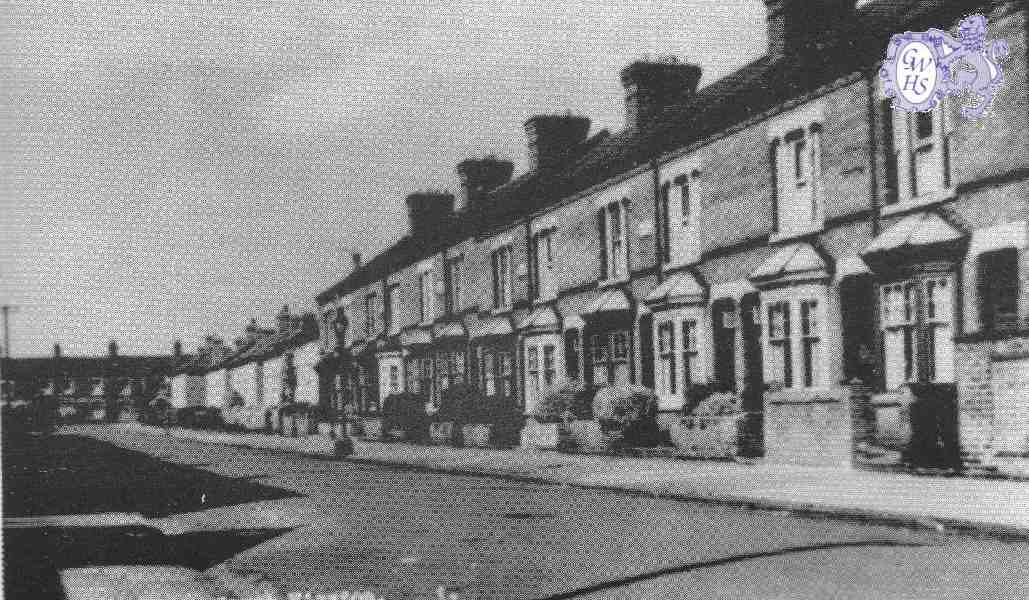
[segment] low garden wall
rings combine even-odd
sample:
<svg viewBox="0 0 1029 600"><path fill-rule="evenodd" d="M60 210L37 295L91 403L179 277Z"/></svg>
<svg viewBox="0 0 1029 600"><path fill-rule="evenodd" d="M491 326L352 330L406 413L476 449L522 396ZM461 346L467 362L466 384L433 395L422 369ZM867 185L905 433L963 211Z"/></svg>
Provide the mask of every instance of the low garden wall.
<svg viewBox="0 0 1029 600"><path fill-rule="evenodd" d="M853 433L850 400L850 387L838 386L827 390L807 391L782 390L765 392L764 437L766 462L815 466L850 466L852 462Z"/></svg>

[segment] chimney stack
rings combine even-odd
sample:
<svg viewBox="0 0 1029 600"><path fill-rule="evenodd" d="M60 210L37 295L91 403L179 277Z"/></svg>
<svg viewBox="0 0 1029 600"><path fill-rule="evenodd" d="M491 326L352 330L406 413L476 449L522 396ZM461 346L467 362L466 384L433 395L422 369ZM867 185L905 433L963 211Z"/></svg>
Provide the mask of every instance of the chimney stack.
<svg viewBox="0 0 1029 600"><path fill-rule="evenodd" d="M60 344L56 343L53 346L53 355L54 359L60 359L62 354L62 350Z"/></svg>
<svg viewBox="0 0 1029 600"><path fill-rule="evenodd" d="M426 191L409 194L406 199L409 217L409 234L413 237L427 237L440 231L453 218L455 198L452 194L440 191Z"/></svg>
<svg viewBox="0 0 1029 600"><path fill-rule="evenodd" d="M768 47L767 54L773 57L796 57L813 52L818 52L830 46L846 44L847 40L846 29L852 23L856 0L765 0L766 12Z"/></svg>
<svg viewBox="0 0 1029 600"><path fill-rule="evenodd" d="M175 340L173 343L173 357L177 360L182 358L182 344L181 340Z"/></svg>
<svg viewBox="0 0 1029 600"><path fill-rule="evenodd" d="M118 353L118 346L116 341L112 340L109 342L108 351L109 357L113 358L117 357Z"/></svg>
<svg viewBox="0 0 1029 600"><path fill-rule="evenodd" d="M489 192L509 182L513 173L514 166L512 162L507 160L501 160L495 157L488 156L481 159L467 159L457 164L456 171L461 181L461 197L457 211L462 212L472 211L481 206L482 202Z"/></svg>
<svg viewBox="0 0 1029 600"><path fill-rule="evenodd" d="M362 257L361 253L357 252L353 252L351 257L352 261L353 271L359 270L362 264Z"/></svg>
<svg viewBox="0 0 1029 600"><path fill-rule="evenodd" d="M587 139L591 123L589 117L568 115L537 115L530 118L525 122L524 126L528 140L529 171L533 171L554 167L567 157L571 151Z"/></svg>
<svg viewBox="0 0 1029 600"><path fill-rule="evenodd" d="M624 68L620 75L622 84L626 92L626 128L639 128L666 107L686 100L695 94L701 75L701 68L696 65L679 62L676 57L651 61L635 61Z"/></svg>

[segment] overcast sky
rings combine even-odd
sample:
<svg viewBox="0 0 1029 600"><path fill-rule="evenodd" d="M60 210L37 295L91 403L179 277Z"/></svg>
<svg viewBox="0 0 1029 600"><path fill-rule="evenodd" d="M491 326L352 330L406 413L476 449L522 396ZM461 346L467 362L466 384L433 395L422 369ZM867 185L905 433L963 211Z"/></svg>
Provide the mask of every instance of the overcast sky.
<svg viewBox="0 0 1029 600"><path fill-rule="evenodd" d="M765 46L763 1L641 1L401 2L170 0L137 3L126 0L33 2L9 0L0 7L0 303L11 304L11 351L14 356L47 354L58 340L67 354L99 354L113 338L127 354L168 352L177 337L191 350L206 332L235 338L252 315L267 323L285 301L296 308L313 307L313 295L347 273L352 246L368 257L398 239L407 228L403 196L420 188L459 189L453 168L462 159L492 153L514 160L517 174L525 170L524 120L532 114L571 111L591 117L594 130L623 128L623 94L617 72L634 59L674 54L704 67L703 86L762 54Z"/></svg>

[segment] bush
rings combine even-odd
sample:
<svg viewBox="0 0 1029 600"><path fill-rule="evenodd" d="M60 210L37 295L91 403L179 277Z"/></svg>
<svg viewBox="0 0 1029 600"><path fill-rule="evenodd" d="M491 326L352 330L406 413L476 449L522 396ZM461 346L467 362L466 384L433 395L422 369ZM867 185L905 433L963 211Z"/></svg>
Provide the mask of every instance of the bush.
<svg viewBox="0 0 1029 600"><path fill-rule="evenodd" d="M717 416L724 416L738 413L742 411L742 407L741 398L734 393L726 392L717 392L709 396L698 404L692 412L693 416L702 416L706 417Z"/></svg>
<svg viewBox="0 0 1029 600"><path fill-rule="evenodd" d="M692 415L699 405L710 396L718 391L714 385L708 384L692 384L687 389L684 395L684 401L682 411L683 416Z"/></svg>
<svg viewBox="0 0 1029 600"><path fill-rule="evenodd" d="M620 434L625 444L635 446L652 446L658 443L660 435L656 420L658 400L654 392L648 388L638 385L604 387L599 390L593 398L592 406L594 417L605 431Z"/></svg>
<svg viewBox="0 0 1029 600"><path fill-rule="evenodd" d="M596 386L586 384L579 380L563 380L550 387L535 408L533 417L541 423L560 423L573 420L588 420L593 418L592 402L598 390Z"/></svg>
<svg viewBox="0 0 1029 600"><path fill-rule="evenodd" d="M400 429L415 437L427 433L428 416L425 410L425 400L421 395L405 392L389 395L384 401L382 409L383 427L384 431L388 432L394 429Z"/></svg>
<svg viewBox="0 0 1029 600"><path fill-rule="evenodd" d="M222 427L223 423L220 409L213 407L185 407L176 411L175 422L182 427L201 429L218 429Z"/></svg>

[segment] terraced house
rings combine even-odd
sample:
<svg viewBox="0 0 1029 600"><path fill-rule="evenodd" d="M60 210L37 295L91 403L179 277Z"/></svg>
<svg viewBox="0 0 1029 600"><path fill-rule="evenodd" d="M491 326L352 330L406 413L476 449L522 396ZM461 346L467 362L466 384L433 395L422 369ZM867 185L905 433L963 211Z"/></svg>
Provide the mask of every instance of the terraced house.
<svg viewBox="0 0 1029 600"><path fill-rule="evenodd" d="M1019 1L823 1L766 0L769 44L765 55L698 91L701 67L676 61L636 62L623 69L627 123L623 132L589 134L589 119L568 115L540 115L526 121L530 170L511 180L511 164L494 158L467 160L457 167L462 180L461 206L446 193L417 193L407 197L411 229L403 239L318 296L324 353L332 357L333 375L325 378L339 406L372 415L387 394L407 389L435 398L453 382L469 382L530 412L541 391L561 377L602 384L636 382L656 389L665 426L674 424L690 391L699 384L739 394L747 411L761 414L767 460L821 464L905 462L916 466L994 469L1029 456L1029 256L1026 251L1029 178L1026 3ZM928 114L893 111L878 76L891 34L937 27L955 32L960 18L979 11L989 19L989 37L1006 39L1005 80L987 117L973 122L960 115L961 98L952 97Z"/></svg>

